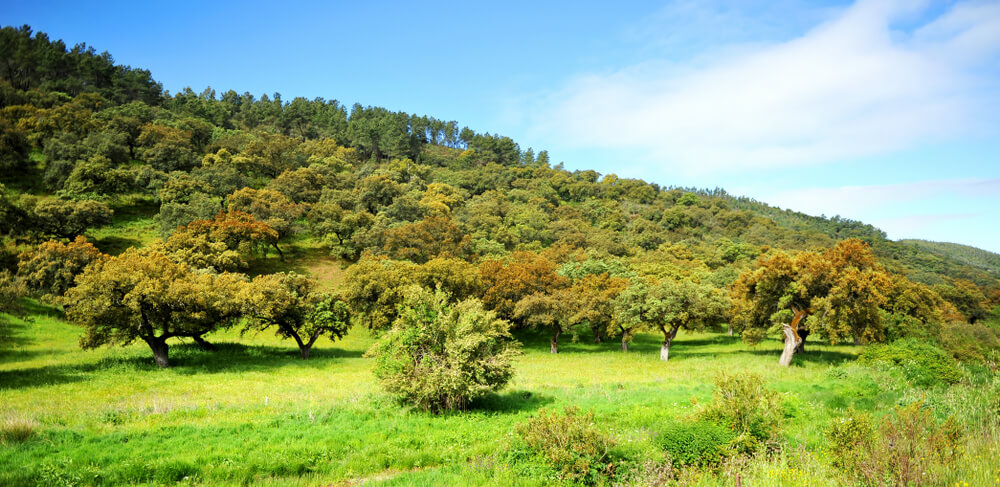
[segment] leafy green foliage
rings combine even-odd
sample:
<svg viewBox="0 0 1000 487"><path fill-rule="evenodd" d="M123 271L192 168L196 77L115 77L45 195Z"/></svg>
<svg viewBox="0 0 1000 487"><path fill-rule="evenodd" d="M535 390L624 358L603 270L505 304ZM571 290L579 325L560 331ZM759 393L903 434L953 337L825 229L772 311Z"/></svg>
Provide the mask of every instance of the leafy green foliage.
<svg viewBox="0 0 1000 487"><path fill-rule="evenodd" d="M611 449L615 444L614 440L596 426L593 411L583 413L577 407L566 407L561 414L556 411L541 409L538 415L517 426L517 432L520 437L531 449L544 458L558 471L560 479L591 484L595 482L610 470L612 466L609 457Z"/></svg>
<svg viewBox="0 0 1000 487"><path fill-rule="evenodd" d="M247 318L246 325L247 329L263 330L273 327L277 335L294 340L299 347L302 360L309 358L311 348L320 336L327 336L332 340L342 338L350 328L350 313L345 303L327 294L318 292L316 281L294 273L278 273L258 276L242 288L237 299L242 308L242 314Z"/></svg>
<svg viewBox="0 0 1000 487"><path fill-rule="evenodd" d="M388 392L403 402L422 410L436 412L466 408L470 401L504 387L513 375L512 359L517 352L509 331L509 323L496 317L495 313L485 310L477 299L469 299L449 305L447 295L440 291L431 292L418 287L410 287L407 291L391 330L385 333L367 354L375 358L375 374Z"/></svg>
<svg viewBox="0 0 1000 487"><path fill-rule="evenodd" d="M833 422L828 433L835 465L841 468L850 476L866 485L941 485L943 479L954 466L954 462L962 432L956 422L950 418L942 422L936 421L932 410L919 401L896 409L894 413L877 422L869 415L864 413L852 413Z"/></svg>
<svg viewBox="0 0 1000 487"><path fill-rule="evenodd" d="M712 422L697 421L695 422L673 422L657 432L656 443L669 454L672 462L677 466L695 466L699 467L716 466L724 460L728 452L729 445L735 438L735 433L726 427Z"/></svg>
<svg viewBox="0 0 1000 487"><path fill-rule="evenodd" d="M907 338L888 344L871 346L866 348L858 358L861 363L870 364L879 363L901 367L907 378L916 385L924 387L946 384L952 384L961 380L963 375L956 362L948 353L931 343L912 338Z"/></svg>
<svg viewBox="0 0 1000 487"><path fill-rule="evenodd" d="M55 296L62 296L74 283L75 278L90 264L104 257L102 253L82 236L78 236L75 240L67 244L51 240L41 244L35 248L24 252L19 256L18 275L26 284L30 288L37 293Z"/></svg>
<svg viewBox="0 0 1000 487"><path fill-rule="evenodd" d="M739 453L752 454L762 450L771 450L775 449L783 423L782 400L779 394L766 387L761 376L752 373L741 372L734 374L723 373L716 378L712 402L699 412L700 419L719 424L731 430L735 437L732 442L732 447Z"/></svg>
<svg viewBox="0 0 1000 487"><path fill-rule="evenodd" d="M218 275L194 273L186 266L174 263L163 254L130 249L120 255L96 261L77 277L76 285L66 293L66 315L69 320L84 327L85 334L80 339L81 347L90 348L115 344L126 345L139 338L150 346L159 367L169 366L167 339L174 337L198 338L238 317L241 310L235 297L242 281L240 277L229 274Z"/></svg>
<svg viewBox="0 0 1000 487"><path fill-rule="evenodd" d="M82 234L89 228L109 224L112 220L113 211L105 204L91 200L77 200L44 199L36 203L31 210L31 220L37 230L46 235L70 239Z"/></svg>

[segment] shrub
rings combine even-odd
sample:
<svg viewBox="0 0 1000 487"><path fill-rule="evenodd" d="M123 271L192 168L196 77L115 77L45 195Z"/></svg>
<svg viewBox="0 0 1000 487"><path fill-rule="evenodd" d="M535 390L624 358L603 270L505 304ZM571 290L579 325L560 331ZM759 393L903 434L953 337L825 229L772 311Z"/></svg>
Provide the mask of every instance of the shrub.
<svg viewBox="0 0 1000 487"><path fill-rule="evenodd" d="M918 402L897 408L894 413L876 423L870 415L851 413L846 417L835 420L827 434L830 441L834 464L865 485L941 485L952 465L961 435L961 430L951 418L941 422L935 420L931 410Z"/></svg>
<svg viewBox="0 0 1000 487"><path fill-rule="evenodd" d="M734 433L731 445L738 453L751 454L762 448L774 449L777 444L783 420L783 409L780 394L767 388L759 375L748 373L739 373L732 375L723 373L716 380L713 401L699 413L702 419L722 425Z"/></svg>
<svg viewBox="0 0 1000 487"><path fill-rule="evenodd" d="M940 342L943 348L955 358L960 361L981 363L985 361L991 350L1000 350L1000 332L981 323L970 324L965 322L953 322L943 325Z"/></svg>
<svg viewBox="0 0 1000 487"><path fill-rule="evenodd" d="M9 416L0 421L0 443L5 444L20 443L25 441L33 435L37 424L34 420L16 416Z"/></svg>
<svg viewBox="0 0 1000 487"><path fill-rule="evenodd" d="M865 349L859 357L859 362L864 364L881 363L900 366L908 380L915 385L925 387L943 384L951 384L959 382L963 376L954 358L950 356L944 351L931 343L911 338L907 338L888 344L871 346Z"/></svg>
<svg viewBox="0 0 1000 487"><path fill-rule="evenodd" d="M404 402L426 411L438 412L444 410L464 409L470 400L500 389L509 381L513 374L512 359L518 351L512 341L507 321L496 318L495 313L484 310L479 300L469 299L453 304L448 304L447 295L440 291L434 292L415 286L408 289L393 326L373 347L367 354L375 357L375 374L388 392Z"/></svg>
<svg viewBox="0 0 1000 487"><path fill-rule="evenodd" d="M593 483L603 474L608 473L611 465L608 459L610 450L614 445L615 441L595 427L592 410L582 415L577 407L566 407L561 415L542 408L537 416L517 426L517 433L533 451L545 458L550 464L558 470L561 479Z"/></svg>
<svg viewBox="0 0 1000 487"><path fill-rule="evenodd" d="M735 437L734 431L718 424L700 421L689 423L672 423L665 428L657 439L657 444L668 453L676 466L711 466L718 465L725 458L727 448Z"/></svg>

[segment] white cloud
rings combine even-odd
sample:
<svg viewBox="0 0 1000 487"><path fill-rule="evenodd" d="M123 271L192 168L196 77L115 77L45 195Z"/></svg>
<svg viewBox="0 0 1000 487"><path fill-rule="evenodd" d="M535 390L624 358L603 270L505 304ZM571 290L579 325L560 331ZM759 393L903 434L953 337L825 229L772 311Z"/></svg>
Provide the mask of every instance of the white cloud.
<svg viewBox="0 0 1000 487"><path fill-rule="evenodd" d="M1000 51L1000 4L958 3L939 16L904 30L893 29L895 23L922 17L927 13L914 3L885 0L862 0L797 38L785 42L720 48L718 59L705 63L704 55L686 65L657 59L610 73L579 76L562 89L535 102L533 128L539 136L575 148L639 149L651 159L690 173L794 166L883 153L930 141L943 141L993 128L998 92L996 80L982 73L995 67Z"/></svg>

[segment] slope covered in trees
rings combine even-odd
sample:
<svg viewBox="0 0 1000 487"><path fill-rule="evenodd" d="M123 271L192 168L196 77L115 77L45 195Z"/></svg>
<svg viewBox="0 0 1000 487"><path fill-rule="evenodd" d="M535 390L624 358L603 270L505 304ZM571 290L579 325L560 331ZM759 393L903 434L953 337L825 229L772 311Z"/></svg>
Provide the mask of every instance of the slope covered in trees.
<svg viewBox="0 0 1000 487"><path fill-rule="evenodd" d="M6 417L0 425L0 467L0 484L29 485L356 483L446 466L445 477L415 478L414 484L552 484L665 485L701 468L723 486L745 474L758 486L783 461L782 479L821 480L960 480L955 472L995 476L974 461L1000 453L996 368L1000 338L1000 288L996 255L952 244L889 241L884 233L859 221L805 215L715 190L673 187L563 166L503 136L476 132L453 121L330 100L213 91L166 93L146 71L116 65L110 55L49 40L45 34L7 27L0 32L0 305L0 401L37 420ZM598 413L566 409L511 423L549 403L593 405ZM486 412L417 418L400 413L399 403L430 412L470 408ZM764 374L786 390L772 391L757 374L728 374L746 369ZM197 434L208 448L175 454ZM964 434L942 418L963 411ZM76 415L61 398L95 406ZM921 412L924 397L937 409L941 422ZM124 345L97 357L78 351ZM970 453L951 455L961 440ZM196 430L191 418L211 418ZM36 425L45 441L30 441Z"/></svg>

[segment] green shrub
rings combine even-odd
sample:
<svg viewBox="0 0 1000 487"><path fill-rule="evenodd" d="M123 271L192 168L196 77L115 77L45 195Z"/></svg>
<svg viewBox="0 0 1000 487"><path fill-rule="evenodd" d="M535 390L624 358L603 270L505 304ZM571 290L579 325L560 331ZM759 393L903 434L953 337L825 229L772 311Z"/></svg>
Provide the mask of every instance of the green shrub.
<svg viewBox="0 0 1000 487"><path fill-rule="evenodd" d="M956 359L965 362L983 363L992 350L1000 350L1000 331L980 323L972 324L965 322L954 322L943 325L940 341L942 347Z"/></svg>
<svg viewBox="0 0 1000 487"><path fill-rule="evenodd" d="M941 422L935 421L932 411L922 403L918 402L904 407L900 407L877 423L867 414L850 413L847 417L835 420L827 434L830 441L833 463L864 485L941 485L948 472L952 470L958 444L961 438L961 430L951 418Z"/></svg>
<svg viewBox="0 0 1000 487"><path fill-rule="evenodd" d="M853 470L859 458L856 452L869 448L875 440L875 421L869 413L855 411L851 409L846 416L836 419L832 422L826 436L830 442L831 464L849 471Z"/></svg>
<svg viewBox="0 0 1000 487"><path fill-rule="evenodd" d="M373 346L367 355L375 357L375 373L387 391L401 401L426 411L465 409L469 401L492 391L500 390L513 376L512 359L518 351L509 332L509 322L497 318L494 312L484 310L479 300L469 299L453 304L448 303L447 295L441 291L432 292L416 286L408 290L392 328Z"/></svg>
<svg viewBox="0 0 1000 487"><path fill-rule="evenodd" d="M726 427L713 423L699 421L688 423L673 423L667 426L656 439L657 444L669 454L672 461L678 466L711 466L718 465L726 456L727 447L735 438L734 432Z"/></svg>
<svg viewBox="0 0 1000 487"><path fill-rule="evenodd" d="M531 450L545 458L558 471L561 479L591 483L610 471L611 464L608 460L610 450L614 445L614 440L596 428L592 410L582 415L577 407L566 407L562 415L542 408L537 416L517 426L517 432Z"/></svg>
<svg viewBox="0 0 1000 487"><path fill-rule="evenodd" d="M871 346L865 349L858 358L862 364L883 363L900 366L908 380L915 385L925 387L943 384L951 384L959 382L963 376L954 358L940 348L931 343L911 338L907 338L888 344Z"/></svg>
<svg viewBox="0 0 1000 487"><path fill-rule="evenodd" d="M781 398L778 393L767 388L759 375L748 373L739 373L732 375L723 373L716 380L713 401L699 413L701 419L722 425L732 431L735 437L731 443L738 453L751 454L762 448L771 449L776 448L784 416Z"/></svg>

